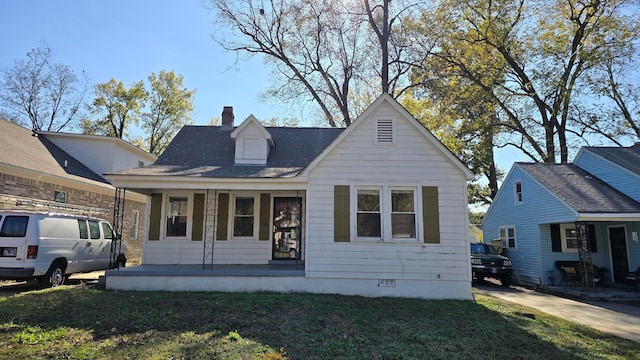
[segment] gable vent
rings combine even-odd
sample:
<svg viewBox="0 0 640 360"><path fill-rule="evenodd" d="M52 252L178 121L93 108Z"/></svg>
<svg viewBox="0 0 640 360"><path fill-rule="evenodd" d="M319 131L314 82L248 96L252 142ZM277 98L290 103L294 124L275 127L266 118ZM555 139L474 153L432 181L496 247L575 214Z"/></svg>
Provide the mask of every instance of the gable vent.
<svg viewBox="0 0 640 360"><path fill-rule="evenodd" d="M389 119L378 119L377 122L377 132L376 143L381 144L393 144L394 140L393 125L393 121Z"/></svg>

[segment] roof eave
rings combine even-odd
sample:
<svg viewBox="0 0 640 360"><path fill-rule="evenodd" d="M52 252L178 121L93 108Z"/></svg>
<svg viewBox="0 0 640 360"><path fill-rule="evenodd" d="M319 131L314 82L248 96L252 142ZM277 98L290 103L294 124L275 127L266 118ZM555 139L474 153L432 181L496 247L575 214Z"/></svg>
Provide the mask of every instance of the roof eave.
<svg viewBox="0 0 640 360"><path fill-rule="evenodd" d="M626 221L624 222L633 221L640 221L640 212L636 213L589 213L579 212L576 221Z"/></svg>

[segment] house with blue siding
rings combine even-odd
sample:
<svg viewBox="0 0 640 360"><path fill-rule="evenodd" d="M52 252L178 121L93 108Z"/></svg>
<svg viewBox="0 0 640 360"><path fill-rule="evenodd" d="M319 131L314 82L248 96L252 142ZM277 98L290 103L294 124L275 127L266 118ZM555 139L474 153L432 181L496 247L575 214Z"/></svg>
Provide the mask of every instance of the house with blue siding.
<svg viewBox="0 0 640 360"><path fill-rule="evenodd" d="M566 262L579 261L580 234L584 228L589 260L601 270L601 277L605 284L624 283L626 275L640 267L640 244L638 239L640 230L640 145L626 148L602 147L585 147L580 150L572 164L514 163L483 221L484 240L502 239L503 253L511 258L514 270L513 281L520 284L532 286L546 286L560 283L561 274L555 262L561 261Z"/></svg>

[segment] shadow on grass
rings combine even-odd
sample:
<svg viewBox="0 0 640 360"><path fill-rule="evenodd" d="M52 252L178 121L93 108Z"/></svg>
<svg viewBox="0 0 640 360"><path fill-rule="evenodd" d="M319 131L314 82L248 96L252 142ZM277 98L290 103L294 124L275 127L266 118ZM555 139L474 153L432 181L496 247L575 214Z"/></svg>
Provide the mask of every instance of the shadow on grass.
<svg viewBox="0 0 640 360"><path fill-rule="evenodd" d="M350 358L354 359L455 358L598 358L603 354L598 351L610 351L611 358L627 358L638 350L633 343L537 313L535 319L522 315L527 312L489 298L481 298L478 302L446 300L430 301L416 299L374 298L305 294L271 294L136 292L105 291L95 289L62 287L58 289L38 291L0 299L0 311L3 321L0 337L2 346L26 327L81 329L92 334L92 340L77 345L98 347L106 357L134 356L138 354L176 354L191 358L217 357L216 352L242 347L250 354L259 354L272 349L283 349L290 358Z"/></svg>

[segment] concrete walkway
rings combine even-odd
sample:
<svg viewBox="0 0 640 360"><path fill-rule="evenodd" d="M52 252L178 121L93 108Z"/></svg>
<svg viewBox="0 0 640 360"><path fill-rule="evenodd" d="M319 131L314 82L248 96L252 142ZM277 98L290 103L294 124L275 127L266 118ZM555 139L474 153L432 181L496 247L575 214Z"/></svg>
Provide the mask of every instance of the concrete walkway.
<svg viewBox="0 0 640 360"><path fill-rule="evenodd" d="M510 288L506 288L488 283L474 286L474 293L479 293L491 296L532 308L583 325L623 338L640 343L640 306L609 302L593 301L576 301L515 286Z"/></svg>

